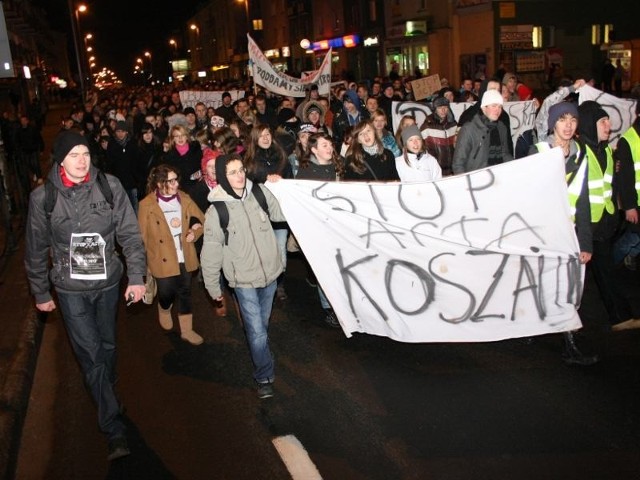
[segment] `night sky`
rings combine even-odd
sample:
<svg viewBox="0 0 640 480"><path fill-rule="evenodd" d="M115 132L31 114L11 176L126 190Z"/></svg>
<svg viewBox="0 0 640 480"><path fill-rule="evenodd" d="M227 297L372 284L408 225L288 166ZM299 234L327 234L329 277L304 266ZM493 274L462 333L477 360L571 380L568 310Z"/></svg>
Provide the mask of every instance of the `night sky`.
<svg viewBox="0 0 640 480"><path fill-rule="evenodd" d="M166 64L169 53L168 39L180 32L186 22L196 11L198 4L207 4L201 0L156 0L152 1L132 0L74 0L74 4L85 3L89 11L80 15L80 29L83 34L90 32L94 35L93 43L99 68L106 66L112 70L125 81L129 78L135 64L135 59L141 57L146 50L152 51L154 70L160 70L160 63ZM67 32L71 43L71 25L68 10L68 0L32 0L32 3L46 10L51 27L55 30ZM69 53L73 70L75 66L73 59L75 54L73 50Z"/></svg>

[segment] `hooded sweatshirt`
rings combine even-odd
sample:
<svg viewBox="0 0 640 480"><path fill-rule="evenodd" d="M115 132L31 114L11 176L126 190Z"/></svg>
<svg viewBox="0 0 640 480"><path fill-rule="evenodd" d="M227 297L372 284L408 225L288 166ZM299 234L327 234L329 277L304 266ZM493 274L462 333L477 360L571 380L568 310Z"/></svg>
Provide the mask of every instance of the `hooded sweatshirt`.
<svg viewBox="0 0 640 480"><path fill-rule="evenodd" d="M608 116L605 110L595 101L585 101L578 108L580 121L578 127L579 138L581 142L588 146L594 153L602 171L605 172L607 165L607 152L609 148L608 141L598 141L597 122L601 119ZM617 219L617 215L608 213L605 208L602 218L596 223L592 223L593 237L594 240L601 240L610 239L616 232L618 223ZM612 184L613 192L613 198L616 198L615 177L615 172Z"/></svg>

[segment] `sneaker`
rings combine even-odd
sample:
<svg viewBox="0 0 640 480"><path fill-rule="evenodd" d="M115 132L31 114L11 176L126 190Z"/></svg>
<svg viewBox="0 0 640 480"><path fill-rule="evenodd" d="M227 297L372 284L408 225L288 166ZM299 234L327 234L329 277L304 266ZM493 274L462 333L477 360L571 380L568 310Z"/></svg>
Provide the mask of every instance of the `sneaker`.
<svg viewBox="0 0 640 480"><path fill-rule="evenodd" d="M117 437L109 442L109 451L107 459L111 461L130 455L130 450L127 441L125 437Z"/></svg>
<svg viewBox="0 0 640 480"><path fill-rule="evenodd" d="M329 308L328 309L324 309L325 315L324 322L329 326L333 328L341 328L341 327L333 309Z"/></svg>
<svg viewBox="0 0 640 480"><path fill-rule="evenodd" d="M273 385L270 381L266 383L260 383L259 382L257 391L258 397L258 398L263 399L270 398L274 396L274 392Z"/></svg>
<svg viewBox="0 0 640 480"><path fill-rule="evenodd" d="M286 300L288 297L283 285L279 285L278 287L277 285L276 295L279 300Z"/></svg>

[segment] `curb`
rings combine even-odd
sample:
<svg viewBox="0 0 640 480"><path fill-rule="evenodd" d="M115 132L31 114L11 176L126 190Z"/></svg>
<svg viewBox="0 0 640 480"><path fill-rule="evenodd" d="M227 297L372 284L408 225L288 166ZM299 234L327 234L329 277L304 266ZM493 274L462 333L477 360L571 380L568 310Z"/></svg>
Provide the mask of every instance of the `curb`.
<svg viewBox="0 0 640 480"><path fill-rule="evenodd" d="M24 326L19 340L16 353L13 358L4 384L0 393L0 479L10 479L14 477L23 426L27 410L38 355L45 323L40 320L40 316L34 309L30 308L24 321Z"/></svg>

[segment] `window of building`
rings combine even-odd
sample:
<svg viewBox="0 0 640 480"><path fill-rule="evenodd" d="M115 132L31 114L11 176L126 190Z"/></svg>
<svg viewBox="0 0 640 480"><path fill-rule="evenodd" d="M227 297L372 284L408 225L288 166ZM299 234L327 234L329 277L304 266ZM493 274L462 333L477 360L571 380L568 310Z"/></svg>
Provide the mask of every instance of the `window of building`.
<svg viewBox="0 0 640 480"><path fill-rule="evenodd" d="M598 45L600 44L601 32L600 25L598 24L593 24L591 30L591 44L594 45Z"/></svg>

